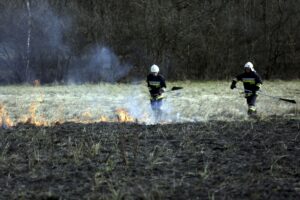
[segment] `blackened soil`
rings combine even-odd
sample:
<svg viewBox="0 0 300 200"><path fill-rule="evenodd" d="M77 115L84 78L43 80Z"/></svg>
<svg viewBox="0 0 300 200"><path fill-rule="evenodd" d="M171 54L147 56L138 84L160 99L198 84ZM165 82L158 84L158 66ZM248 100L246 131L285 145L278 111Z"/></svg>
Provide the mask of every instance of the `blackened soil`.
<svg viewBox="0 0 300 200"><path fill-rule="evenodd" d="M0 129L0 199L171 199L300 199L300 120L271 119L264 121L227 122L218 122L160 125L151 126L131 124L91 124L87 125L70 123L49 127L36 127L25 125L21 125L8 130Z"/></svg>

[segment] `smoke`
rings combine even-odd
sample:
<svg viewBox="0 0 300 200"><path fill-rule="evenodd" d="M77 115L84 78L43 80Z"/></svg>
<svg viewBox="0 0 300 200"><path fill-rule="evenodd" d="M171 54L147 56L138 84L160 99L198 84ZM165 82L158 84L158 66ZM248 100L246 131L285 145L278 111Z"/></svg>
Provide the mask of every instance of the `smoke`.
<svg viewBox="0 0 300 200"><path fill-rule="evenodd" d="M49 4L45 1L39 1L34 4L29 4L18 6L16 2L9 2L5 9L5 12L1 12L0 17L1 28L0 41L0 67L1 73L0 78L0 82L5 83L19 83L36 79L41 79L46 81L50 79L51 72L48 74L44 72L49 70L53 64L66 57L66 55L70 54L70 50L64 38L66 33L70 30L71 24L71 18L55 13ZM28 68L28 74L24 71ZM29 62L30 60L30 65L26 66Z"/></svg>
<svg viewBox="0 0 300 200"><path fill-rule="evenodd" d="M133 66L123 61L118 57L116 55L111 49L107 47L96 46L89 49L79 58L72 60L71 65L73 68L68 75L68 83L97 82L102 81L109 82L113 83L118 81L129 73Z"/></svg>
<svg viewBox="0 0 300 200"><path fill-rule="evenodd" d="M130 115L140 123L149 124L166 123L170 123L186 121L186 119L183 119L180 114L180 110L175 103L178 99L181 94L180 92L169 93L164 95L164 97L161 109L161 115L157 118L155 112L151 109L150 100L150 96L147 90L141 88L141 84L132 84L130 88L131 88L130 94L124 96L122 102L124 102L123 105L129 112Z"/></svg>
<svg viewBox="0 0 300 200"><path fill-rule="evenodd" d="M118 57L109 47L96 45L87 48L78 49L74 46L77 37L75 27L73 28L72 18L63 14L55 12L53 8L46 1L35 1L31 5L29 1L17 6L17 3L11 2L5 7L1 8L0 21L1 30L0 35L0 83L16 83L31 82L37 78L43 83L49 83L55 81L62 82L75 83L96 82L103 81L112 83L118 81L127 75L133 67L126 63L123 58ZM82 49L86 49L82 52Z"/></svg>
<svg viewBox="0 0 300 200"><path fill-rule="evenodd" d="M59 15L53 11L53 9L46 3L40 5L39 3L38 7L34 7L32 12L33 22L33 37L35 48L41 49L56 50L60 50L69 51L68 45L65 44L64 35L70 30L71 26L71 20L68 16Z"/></svg>

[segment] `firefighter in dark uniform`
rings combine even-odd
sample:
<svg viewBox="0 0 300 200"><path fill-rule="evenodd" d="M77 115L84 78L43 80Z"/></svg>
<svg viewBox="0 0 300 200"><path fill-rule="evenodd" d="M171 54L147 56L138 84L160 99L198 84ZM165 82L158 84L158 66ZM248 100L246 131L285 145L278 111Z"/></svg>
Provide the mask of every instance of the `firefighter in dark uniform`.
<svg viewBox="0 0 300 200"><path fill-rule="evenodd" d="M162 94L165 92L166 86L165 80L163 76L159 74L159 68L156 64L152 65L150 70L151 72L147 77L147 86L148 86L151 97L150 101L152 110L154 111L156 119L158 119L160 118L162 113L161 109L163 98L164 98Z"/></svg>
<svg viewBox="0 0 300 200"><path fill-rule="evenodd" d="M248 109L248 113L249 115L256 114L256 107L255 107L257 95L256 93L260 88L262 84L262 82L261 78L258 73L254 70L253 64L251 62L247 62L244 66L244 68L245 72L236 76L233 80L230 87L232 89L236 88L236 84L238 81L242 81L243 83L245 95L246 100L247 98Z"/></svg>

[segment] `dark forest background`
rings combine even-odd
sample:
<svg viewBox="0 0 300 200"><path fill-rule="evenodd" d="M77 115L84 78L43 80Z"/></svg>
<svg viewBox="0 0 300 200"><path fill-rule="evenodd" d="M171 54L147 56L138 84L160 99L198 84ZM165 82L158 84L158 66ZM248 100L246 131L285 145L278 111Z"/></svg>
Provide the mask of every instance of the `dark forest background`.
<svg viewBox="0 0 300 200"><path fill-rule="evenodd" d="M160 67L162 73L169 80L205 80L228 79L243 70L243 65L248 61L253 62L256 69L264 79L295 79L300 77L300 0L132 0L128 1L114 0L0 0L0 83L6 84L30 82L38 78L43 83L57 82L61 83L72 82L76 83L106 81L131 81L144 79L148 72L151 65L155 63Z"/></svg>

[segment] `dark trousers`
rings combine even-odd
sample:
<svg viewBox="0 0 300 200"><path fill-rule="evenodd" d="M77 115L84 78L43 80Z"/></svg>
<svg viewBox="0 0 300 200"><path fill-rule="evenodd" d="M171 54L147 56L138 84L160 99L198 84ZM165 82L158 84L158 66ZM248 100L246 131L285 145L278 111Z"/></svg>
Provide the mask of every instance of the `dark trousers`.
<svg viewBox="0 0 300 200"><path fill-rule="evenodd" d="M249 106L255 106L256 102L257 95L255 94L253 95L251 95L246 97L247 103Z"/></svg>

